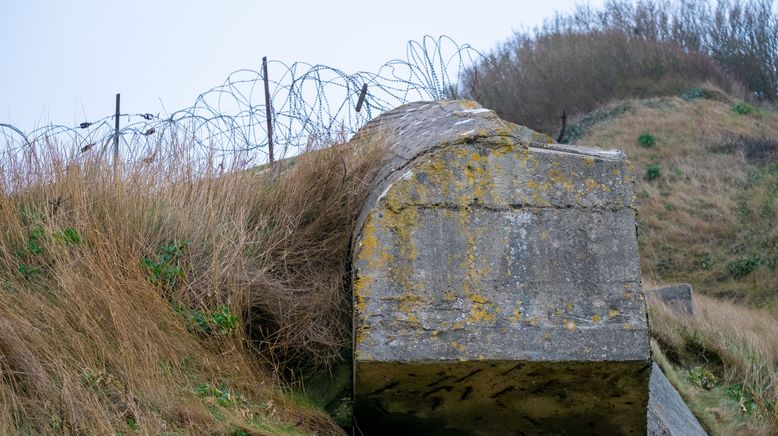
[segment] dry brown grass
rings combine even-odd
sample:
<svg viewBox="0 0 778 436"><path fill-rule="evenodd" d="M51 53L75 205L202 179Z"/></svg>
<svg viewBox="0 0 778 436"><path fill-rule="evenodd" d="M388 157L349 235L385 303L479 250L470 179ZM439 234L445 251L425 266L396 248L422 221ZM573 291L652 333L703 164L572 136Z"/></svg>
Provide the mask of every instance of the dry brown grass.
<svg viewBox="0 0 778 436"><path fill-rule="evenodd" d="M585 145L623 149L630 158L636 178L639 248L645 287L652 288L656 283L690 282L696 291L694 317L683 316L649 298L654 356L695 413L712 434L766 435L778 433L778 415L774 406L778 399L778 276L774 259L778 251L778 216L774 207L778 184L778 166L773 163L778 149L778 113L766 106L748 115L735 114L732 107L739 101L706 84L709 98L686 99L669 97L619 102L596 113L573 123L588 128L578 142ZM716 385L707 390L691 381L690 375L696 371L709 371L719 377ZM661 176L652 180L647 177L647 170L652 163L660 166ZM639 136L650 133L655 139L655 145L640 145ZM741 399L735 394L737 385L743 385ZM763 307L768 310L755 310L744 305ZM751 265L742 262L755 259Z"/></svg>
<svg viewBox="0 0 778 436"><path fill-rule="evenodd" d="M326 415L295 403L278 389L279 376L325 367L338 360L341 349L349 341L350 301L345 287L349 235L366 191L366 183L381 155L377 149L339 146L301 157L287 170L243 171L214 176L185 158L125 167L122 184L111 183L111 167L97 157L68 158L53 147L30 149L16 159L5 155L0 171L0 342L0 434L109 434L137 429L141 434L225 434L242 430L249 434L336 433L340 431ZM175 280L154 282L153 274L141 264L144 258L161 263L157 247L178 243L181 252L169 264L182 268ZM200 327L186 316L210 314L223 304L240 318L240 328L224 332ZM65 230L77 232L80 243L62 236Z"/></svg>
<svg viewBox="0 0 778 436"><path fill-rule="evenodd" d="M653 337L657 339L662 351L655 349L665 370L676 375L674 383L682 392L698 416L702 418L706 425L717 434L773 434L778 431L778 409L774 408L778 401L778 322L769 312L747 308L701 295L695 295L693 316L684 315L664 305L658 299L649 298L650 325ZM694 386L678 373L684 374L696 366L704 367L719 377L718 386L709 390ZM740 383L753 396L743 400L754 402L755 407L746 414L740 404L727 394L727 388Z"/></svg>
<svg viewBox="0 0 778 436"><path fill-rule="evenodd" d="M773 176L763 178L759 183L748 185L764 163L750 160L747 154L735 147L721 147L749 138L778 138L778 113L765 109L750 115L737 115L731 109L736 100L706 99L685 100L675 97L626 101L627 112L595 124L578 142L582 144L624 150L632 162L636 178L641 266L644 276L655 282L690 281L698 291L770 308L778 315L778 283L773 259L778 251L778 217L772 203L775 191L770 189ZM735 274L732 269L749 256L760 257L759 266L746 274ZM650 164L659 164L662 175L653 181L644 177ZM653 135L657 143L651 147L640 146L638 139L644 132Z"/></svg>

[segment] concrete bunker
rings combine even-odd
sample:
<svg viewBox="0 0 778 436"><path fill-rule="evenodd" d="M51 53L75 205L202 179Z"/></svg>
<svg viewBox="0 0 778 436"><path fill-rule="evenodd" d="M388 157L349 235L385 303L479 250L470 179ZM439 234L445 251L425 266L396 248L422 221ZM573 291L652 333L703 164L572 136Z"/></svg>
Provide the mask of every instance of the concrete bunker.
<svg viewBox="0 0 778 436"><path fill-rule="evenodd" d="M498 118L495 113L467 100L404 105L375 119L359 132L356 139L382 141L393 156L383 168L362 211L353 241L355 420L364 434L645 434L651 361L645 302L641 287L636 235L633 180L622 152L556 144L549 138Z"/></svg>

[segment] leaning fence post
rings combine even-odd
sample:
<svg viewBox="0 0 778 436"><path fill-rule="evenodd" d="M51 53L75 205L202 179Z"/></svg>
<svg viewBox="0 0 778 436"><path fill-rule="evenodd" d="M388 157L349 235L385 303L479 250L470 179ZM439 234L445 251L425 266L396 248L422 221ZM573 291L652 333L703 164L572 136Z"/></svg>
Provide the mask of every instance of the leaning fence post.
<svg viewBox="0 0 778 436"><path fill-rule="evenodd" d="M265 96L267 130L268 146L269 162L274 163L273 145L272 122L272 118L270 102L269 82L267 64L267 57L263 57L262 61Z"/></svg>
<svg viewBox="0 0 778 436"><path fill-rule="evenodd" d="M115 124L114 144L113 157L113 171L114 183L118 186L120 179L119 142L120 118L120 94L117 92L116 97Z"/></svg>
<svg viewBox="0 0 778 436"><path fill-rule="evenodd" d="M360 93L356 107L356 112L360 112L363 104L366 97L367 89L368 86L367 83L364 83L361 89Z"/></svg>

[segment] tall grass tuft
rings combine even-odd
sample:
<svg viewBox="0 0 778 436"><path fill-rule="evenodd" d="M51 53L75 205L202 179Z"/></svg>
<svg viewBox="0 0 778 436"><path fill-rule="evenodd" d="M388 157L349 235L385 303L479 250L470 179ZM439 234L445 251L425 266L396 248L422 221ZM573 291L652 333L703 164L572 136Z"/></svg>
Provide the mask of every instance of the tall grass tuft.
<svg viewBox="0 0 778 436"><path fill-rule="evenodd" d="M726 434L770 434L778 431L778 362L778 321L769 313L744 307L697 294L694 300L694 316L685 315L665 305L657 298L649 298L650 323L652 335L666 351L659 360L672 361L677 371L704 368L717 376L719 387L705 386L711 393L692 388L687 383L678 383L697 414L707 420L709 427L718 429ZM724 397L714 400L706 397Z"/></svg>
<svg viewBox="0 0 778 436"><path fill-rule="evenodd" d="M275 387L281 377L327 367L337 361L349 335L350 301L346 289L348 240L371 174L381 156L379 148L336 146L261 170L214 171L212 165L181 154L166 159L125 166L119 183L112 181L112 167L99 156L82 155L55 144L38 144L15 155L5 154L0 165L0 338L0 434L39 433L108 434L137 430L143 433L178 432L189 434L272 434L306 432L336 434L341 430L324 414L295 403Z"/></svg>

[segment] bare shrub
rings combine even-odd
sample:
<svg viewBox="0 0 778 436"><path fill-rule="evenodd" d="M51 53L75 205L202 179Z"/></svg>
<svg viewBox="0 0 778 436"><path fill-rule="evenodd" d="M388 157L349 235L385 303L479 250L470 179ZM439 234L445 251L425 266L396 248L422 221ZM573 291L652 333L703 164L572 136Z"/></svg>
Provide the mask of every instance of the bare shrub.
<svg viewBox="0 0 778 436"><path fill-rule="evenodd" d="M718 0L715 5L695 0L651 0L643 1L617 0L608 2L601 10L581 5L568 14L560 14L531 33L519 33L499 46L479 65L465 74L464 82L470 96L510 120L544 132L555 133L560 124L558 118L564 110L573 115L584 113L613 100L677 94L706 80L732 94L764 101L775 101L778 96L778 18L770 1Z"/></svg>

